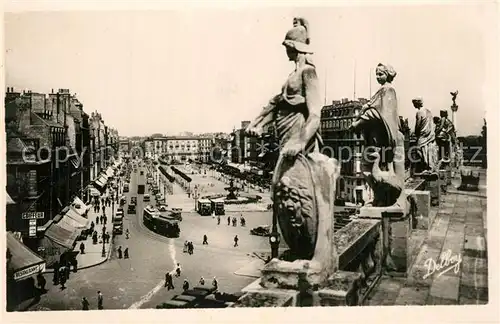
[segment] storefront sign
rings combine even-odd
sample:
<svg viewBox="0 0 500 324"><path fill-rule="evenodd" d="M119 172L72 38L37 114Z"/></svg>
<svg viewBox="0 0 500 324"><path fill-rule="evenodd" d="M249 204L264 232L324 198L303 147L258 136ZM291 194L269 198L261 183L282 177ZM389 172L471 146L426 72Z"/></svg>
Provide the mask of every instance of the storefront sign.
<svg viewBox="0 0 500 324"><path fill-rule="evenodd" d="M35 219L30 219L29 222L29 236L32 237L36 237L37 233L37 220Z"/></svg>
<svg viewBox="0 0 500 324"><path fill-rule="evenodd" d="M41 271L42 273L45 269L45 263L41 264L29 267L25 269L18 271L14 273L14 279L17 281L24 279L33 275L36 274Z"/></svg>
<svg viewBox="0 0 500 324"><path fill-rule="evenodd" d="M31 219L29 220L43 219L44 217L44 212L26 212L22 213L22 219Z"/></svg>

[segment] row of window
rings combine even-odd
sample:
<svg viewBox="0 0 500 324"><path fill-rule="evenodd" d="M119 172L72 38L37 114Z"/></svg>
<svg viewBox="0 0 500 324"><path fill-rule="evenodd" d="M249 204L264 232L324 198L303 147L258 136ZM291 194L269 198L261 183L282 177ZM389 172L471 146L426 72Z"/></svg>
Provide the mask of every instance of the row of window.
<svg viewBox="0 0 500 324"><path fill-rule="evenodd" d="M346 129L351 126L353 118L347 118L346 119L334 120L322 121L321 126L323 128L329 128L342 129Z"/></svg>
<svg viewBox="0 0 500 324"><path fill-rule="evenodd" d="M346 108L342 109L334 109L323 111L321 114L322 117L344 117L353 116L357 114L360 108L354 108L356 109L349 108Z"/></svg>

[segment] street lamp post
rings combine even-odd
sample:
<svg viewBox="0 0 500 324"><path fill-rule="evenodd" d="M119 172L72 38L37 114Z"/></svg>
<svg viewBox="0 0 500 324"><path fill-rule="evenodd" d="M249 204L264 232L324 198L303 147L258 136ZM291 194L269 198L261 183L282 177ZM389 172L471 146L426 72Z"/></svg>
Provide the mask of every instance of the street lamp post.
<svg viewBox="0 0 500 324"><path fill-rule="evenodd" d="M269 241L271 246L271 257L273 258L277 258L278 256L278 252L280 241L280 235L278 231L277 224L277 214L278 216L277 209L277 204L273 203L273 216L272 221L273 219L272 225L272 229L271 233L269 237Z"/></svg>

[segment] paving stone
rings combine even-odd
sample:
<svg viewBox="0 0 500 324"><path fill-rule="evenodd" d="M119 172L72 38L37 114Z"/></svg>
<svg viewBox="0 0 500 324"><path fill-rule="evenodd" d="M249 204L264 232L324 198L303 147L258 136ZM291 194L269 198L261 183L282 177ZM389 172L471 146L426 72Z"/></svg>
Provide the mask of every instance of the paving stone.
<svg viewBox="0 0 500 324"><path fill-rule="evenodd" d="M463 256L462 267L462 272L467 273L487 274L488 272L488 260L485 258L479 258L467 256Z"/></svg>
<svg viewBox="0 0 500 324"><path fill-rule="evenodd" d="M461 278L461 285L470 286L470 287L487 288L488 286L488 275L486 274L471 273L467 273L463 272Z"/></svg>
<svg viewBox="0 0 500 324"><path fill-rule="evenodd" d="M399 294L399 292L403 285L403 282L397 278L382 278L378 286L374 290L369 298L366 303L368 305L394 305L395 302Z"/></svg>
<svg viewBox="0 0 500 324"><path fill-rule="evenodd" d="M483 305L488 304L488 301L486 300L473 299L462 297L460 297L459 302L460 305Z"/></svg>
<svg viewBox="0 0 500 324"><path fill-rule="evenodd" d="M406 287L410 287L414 288L419 287L430 287L432 284L433 280L433 276L431 275L427 277L426 276L428 273L428 268L422 265L416 265L411 268L404 285Z"/></svg>
<svg viewBox="0 0 500 324"><path fill-rule="evenodd" d="M453 214L453 208L449 207L450 208L445 208L441 209L436 213L439 215L449 215Z"/></svg>
<svg viewBox="0 0 500 324"><path fill-rule="evenodd" d="M430 291L430 296L446 299L454 300L458 303L459 292L460 282L460 278L456 277L439 275L435 277L431 286Z"/></svg>
<svg viewBox="0 0 500 324"><path fill-rule="evenodd" d="M486 246L485 242L484 237L480 236L476 236L466 235L465 239L464 250L464 254L470 256L476 257L480 257L484 258L487 257Z"/></svg>
<svg viewBox="0 0 500 324"><path fill-rule="evenodd" d="M460 298L464 297L465 298L479 300L488 301L488 288L486 287L474 287L462 285L460 285Z"/></svg>
<svg viewBox="0 0 500 324"><path fill-rule="evenodd" d="M458 301L457 300L441 298L432 296L430 295L427 300L426 305L457 305L458 303Z"/></svg>
<svg viewBox="0 0 500 324"><path fill-rule="evenodd" d="M425 305L429 294L429 288L425 287L403 287L400 291L398 296L395 302L395 305Z"/></svg>
<svg viewBox="0 0 500 324"><path fill-rule="evenodd" d="M481 226L475 225L466 225L465 228L465 235L468 236L478 236L483 234L484 230L485 229Z"/></svg>
<svg viewBox="0 0 500 324"><path fill-rule="evenodd" d="M437 217L429 233L429 237L431 238L436 237L443 237L447 234L446 233L449 222L449 217L445 216L441 217Z"/></svg>

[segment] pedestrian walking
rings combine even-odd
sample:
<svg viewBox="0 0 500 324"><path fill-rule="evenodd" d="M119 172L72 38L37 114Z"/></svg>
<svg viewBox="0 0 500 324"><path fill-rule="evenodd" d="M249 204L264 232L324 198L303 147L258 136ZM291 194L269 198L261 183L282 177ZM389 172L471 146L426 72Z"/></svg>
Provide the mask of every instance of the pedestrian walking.
<svg viewBox="0 0 500 324"><path fill-rule="evenodd" d="M189 253L191 256L194 252L194 246L191 240L189 243Z"/></svg>
<svg viewBox="0 0 500 324"><path fill-rule="evenodd" d="M203 238L203 243L201 244L205 245L208 245L208 240L207 235L204 235Z"/></svg>
<svg viewBox="0 0 500 324"><path fill-rule="evenodd" d="M54 271L53 274L53 284L56 285L59 283L59 264L56 260L53 266Z"/></svg>
<svg viewBox="0 0 500 324"><path fill-rule="evenodd" d="M39 287L41 291L41 292L45 292L46 290L45 291L46 280L43 275L41 271L40 271L37 276L37 282Z"/></svg>
<svg viewBox="0 0 500 324"><path fill-rule="evenodd" d="M187 253L189 249L189 244L187 240L184 242L184 246L183 253Z"/></svg>
<svg viewBox="0 0 500 324"><path fill-rule="evenodd" d="M101 310L103 309L103 296L101 292L99 290L97 293L98 305L98 309Z"/></svg>
<svg viewBox="0 0 500 324"><path fill-rule="evenodd" d="M83 297L82 300L82 310L89 310L89 303L87 299L85 298L87 297Z"/></svg>
<svg viewBox="0 0 500 324"><path fill-rule="evenodd" d="M233 217L232 221L233 225L233 227L236 227L237 225L237 221L236 217Z"/></svg>
<svg viewBox="0 0 500 324"><path fill-rule="evenodd" d="M65 266L62 266L59 270L59 281L61 285L61 290L65 289L66 288L65 285L67 279L66 274Z"/></svg>
<svg viewBox="0 0 500 324"><path fill-rule="evenodd" d="M105 208L106 208L104 204L102 206L102 210L101 208L103 215L105 212Z"/></svg>
<svg viewBox="0 0 500 324"><path fill-rule="evenodd" d="M90 227L92 230L95 226L94 221L92 221Z"/></svg>
<svg viewBox="0 0 500 324"><path fill-rule="evenodd" d="M189 288L189 283L187 279L184 279L183 288L184 291L187 291Z"/></svg>
<svg viewBox="0 0 500 324"><path fill-rule="evenodd" d="M217 217L217 223L218 221L217 225L220 225L221 219L219 214Z"/></svg>
<svg viewBox="0 0 500 324"><path fill-rule="evenodd" d="M76 258L74 259L73 260L73 272L74 272L76 273L78 269L78 262Z"/></svg>
<svg viewBox="0 0 500 324"><path fill-rule="evenodd" d="M230 216L228 216L227 221L227 225L230 226L231 220Z"/></svg>
<svg viewBox="0 0 500 324"><path fill-rule="evenodd" d="M218 280L217 282L216 277L214 277L212 283L212 285L215 289L216 291L218 288Z"/></svg>
<svg viewBox="0 0 500 324"><path fill-rule="evenodd" d="M118 254L118 258L121 259L122 259L122 248L120 245L119 248L117 250Z"/></svg>
<svg viewBox="0 0 500 324"><path fill-rule="evenodd" d="M129 239L129 229L127 229L126 232L126 239Z"/></svg>
<svg viewBox="0 0 500 324"><path fill-rule="evenodd" d="M108 216L104 215L104 224L107 224L107 217Z"/></svg>
<svg viewBox="0 0 500 324"><path fill-rule="evenodd" d="M65 276L68 280L70 276L70 264L68 261L65 267L64 266L65 270Z"/></svg>
<svg viewBox="0 0 500 324"><path fill-rule="evenodd" d="M81 254L85 254L85 246L84 242L81 242L80 247L79 245L80 251Z"/></svg>
<svg viewBox="0 0 500 324"><path fill-rule="evenodd" d="M176 276L179 277L181 273L181 267L180 263L177 263L176 270L175 269L176 273Z"/></svg>
<svg viewBox="0 0 500 324"><path fill-rule="evenodd" d="M101 224L104 224L103 219L104 221L103 215L100 215L100 220Z"/></svg>
<svg viewBox="0 0 500 324"><path fill-rule="evenodd" d="M98 226L99 222L99 218L101 217L97 216L96 219L96 223ZM95 209L94 207L94 212L96 212Z"/></svg>
<svg viewBox="0 0 500 324"><path fill-rule="evenodd" d="M125 247L124 254L124 258L127 259L129 258L129 251L128 246L126 249Z"/></svg>
<svg viewBox="0 0 500 324"><path fill-rule="evenodd" d="M205 281L203 277L201 277L199 281L199 284L203 286L205 283Z"/></svg>
<svg viewBox="0 0 500 324"><path fill-rule="evenodd" d="M238 246L238 242L239 240L238 235L235 235L234 240L234 247L237 247Z"/></svg>

